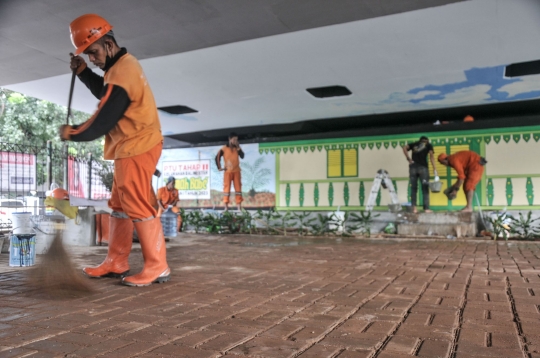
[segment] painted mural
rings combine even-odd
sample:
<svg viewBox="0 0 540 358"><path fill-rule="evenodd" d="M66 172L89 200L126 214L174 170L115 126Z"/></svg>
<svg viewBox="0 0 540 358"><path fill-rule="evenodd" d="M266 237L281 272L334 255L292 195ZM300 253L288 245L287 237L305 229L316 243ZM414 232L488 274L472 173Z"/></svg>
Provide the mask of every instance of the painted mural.
<svg viewBox="0 0 540 358"><path fill-rule="evenodd" d="M461 78L454 81L441 84L430 84L418 87L414 87L404 92L393 92L383 99L375 99L371 101L357 100L353 97L336 100L333 106L341 109L345 108L349 110L346 115L351 116L363 115L375 113L383 113L462 106L474 104L491 104L501 102L525 100L540 98L540 75L526 76L511 78L505 77L504 73L506 64L492 67L473 68L463 71Z"/></svg>
<svg viewBox="0 0 540 358"><path fill-rule="evenodd" d="M155 190L164 185L168 176L175 176L176 180L175 186L179 191L182 207L188 208L192 207L219 208L223 206L223 172L218 171L214 158L222 146L174 149L164 149L157 168L163 173L159 179L155 178L153 184ZM243 208L266 208L275 206L275 157L271 155L260 155L258 144L240 144L246 156L240 160L242 181ZM234 189L231 189L231 199L234 199Z"/></svg>
<svg viewBox="0 0 540 358"><path fill-rule="evenodd" d="M246 155L242 163L243 196L246 208L270 207L274 206L279 210L309 211L348 210L365 210L376 173L380 169L388 170L401 204L411 203L411 193L408 164L401 149L404 145L418 140L423 133L408 134L383 136L242 145ZM540 209L540 195L535 195L535 189L540 188L540 167L532 163L540 156L540 126L461 131L450 131L427 134L434 148L435 156L442 152L450 154L463 150L473 150L488 159L482 180L477 187L474 203L475 209L496 210L506 208L514 210L530 209ZM187 163L210 161L209 181L210 187L210 199L188 198L182 200L183 207L222 207L223 173L218 171L213 159L220 147L211 147L164 150L158 168L163 169L172 162ZM456 199L449 201L442 192L430 194L431 209L438 211L452 211L464 208L466 201L461 189ZM453 169L437 164L436 169L443 183L442 191L456 181L456 174ZM375 195L375 210L387 210L391 200L387 190L381 189ZM181 192L185 188L177 179L177 187ZM422 191L418 190L418 203L422 202ZM159 183L153 184L156 188L164 183L163 175ZM429 165L430 175L433 179L433 168Z"/></svg>
<svg viewBox="0 0 540 358"><path fill-rule="evenodd" d="M422 133L387 136L260 144L260 154L274 155L276 159L276 207L280 210L337 210L365 210L376 172L381 168L388 171L396 189L401 204L406 204L411 202L411 191L408 175L408 165L400 147L419 139ZM527 209L540 209L540 196L535 194L535 188L540 188L540 167L532 164L535 158L540 157L540 126L523 127L468 131L442 132L427 134L434 148L435 156L442 152L450 154L463 150L472 150L487 158L488 162L481 182L477 187L474 206L490 210L507 208L516 210ZM465 195L460 191L456 199L449 201L443 193L430 193L431 208L438 211L459 210L465 206ZM456 172L437 163L436 168L443 183L443 190L456 181ZM380 189L376 194L376 210L388 210L387 205L391 203L388 191ZM430 164L430 175L433 179L433 169ZM421 203L421 190L418 194Z"/></svg>

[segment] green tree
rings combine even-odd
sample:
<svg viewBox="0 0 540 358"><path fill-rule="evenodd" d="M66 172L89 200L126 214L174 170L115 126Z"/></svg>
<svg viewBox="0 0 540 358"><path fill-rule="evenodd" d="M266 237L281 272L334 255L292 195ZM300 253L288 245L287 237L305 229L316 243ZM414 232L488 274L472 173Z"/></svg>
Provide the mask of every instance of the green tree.
<svg viewBox="0 0 540 358"><path fill-rule="evenodd" d="M63 144L58 135L58 130L59 126L66 123L67 111L67 107L55 104L51 102L24 95L20 93L4 89L0 89L0 97L2 101L4 110L0 114L0 125L2 129L2 133L0 136L0 141L5 142L23 144L39 147L45 146L47 141L52 141L53 147L60 148ZM69 142L69 153L76 156L84 156L91 152L95 158L100 159L103 157L103 139L90 142ZM70 121L71 124L80 124L87 120L90 115L81 111L72 110Z"/></svg>
<svg viewBox="0 0 540 358"><path fill-rule="evenodd" d="M251 164L247 162L241 162L242 180L246 188L249 188L249 195L254 196L257 190L262 188L270 182L270 176L272 173L270 169L262 167L266 159L262 156L257 159Z"/></svg>
<svg viewBox="0 0 540 358"><path fill-rule="evenodd" d="M0 127L2 131L0 138L3 150L32 152L38 156L38 184L43 184L46 179L46 149L45 151L47 141L51 141L53 150L53 180L62 185L63 175L64 142L60 140L58 133L59 126L66 123L67 107L55 104L48 101L42 100L9 90L0 88ZM103 139L90 142L68 142L68 154L77 157L86 157L90 152L96 160L103 161ZM89 114L72 109L70 124L81 124L89 118ZM14 148L6 143L29 146L28 148L22 149Z"/></svg>

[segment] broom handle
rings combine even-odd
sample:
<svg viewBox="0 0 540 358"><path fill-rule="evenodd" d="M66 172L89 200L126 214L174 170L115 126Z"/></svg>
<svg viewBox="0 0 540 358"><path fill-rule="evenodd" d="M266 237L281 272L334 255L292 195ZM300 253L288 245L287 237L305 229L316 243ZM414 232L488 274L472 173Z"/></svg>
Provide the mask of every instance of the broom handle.
<svg viewBox="0 0 540 358"><path fill-rule="evenodd" d="M75 80L76 74L76 70L75 68L72 72L72 74L70 88L68 103L67 112L66 124L69 125L69 119L71 115L71 106L74 89Z"/></svg>

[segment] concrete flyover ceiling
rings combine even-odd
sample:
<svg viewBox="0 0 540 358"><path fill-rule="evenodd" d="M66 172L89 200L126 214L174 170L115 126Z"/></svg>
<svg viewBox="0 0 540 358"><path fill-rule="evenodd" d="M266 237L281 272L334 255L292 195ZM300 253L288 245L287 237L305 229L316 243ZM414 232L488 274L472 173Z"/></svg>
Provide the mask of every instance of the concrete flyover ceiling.
<svg viewBox="0 0 540 358"><path fill-rule="evenodd" d="M278 125L333 118L352 117L360 127L363 117L386 113L407 112L540 99L540 83L538 75L508 78L503 73L508 64L540 59L540 47L531 45L533 40L540 37L540 2L536 0L409 0L183 0L98 0L90 2L79 0L0 0L0 86L61 104L66 104L69 85L68 53L73 51L68 32L69 22L83 13L98 13L113 23L119 44L139 58L154 92L158 107L181 105L196 109L196 113L173 115L160 111L163 133L189 144L189 134L236 128ZM95 110L97 101L80 83L75 89L74 108L89 112ZM335 85L346 87L353 93L344 97L314 98L306 89Z"/></svg>
<svg viewBox="0 0 540 358"><path fill-rule="evenodd" d="M151 58L186 52L230 43L387 15L458 2L463 0L385 0L163 0L92 0L0 0L0 64L2 71L0 86L45 78L66 73L67 54L73 51L69 38L68 25L76 17L86 13L96 13L106 18L116 29L118 41L139 59Z"/></svg>

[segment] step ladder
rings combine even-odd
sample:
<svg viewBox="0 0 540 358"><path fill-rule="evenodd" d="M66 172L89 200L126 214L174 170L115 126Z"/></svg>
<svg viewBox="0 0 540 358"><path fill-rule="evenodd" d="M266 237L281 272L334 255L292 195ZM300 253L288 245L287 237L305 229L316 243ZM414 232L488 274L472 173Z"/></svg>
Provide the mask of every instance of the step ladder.
<svg viewBox="0 0 540 358"><path fill-rule="evenodd" d="M379 169L375 178L371 190L370 195L367 202L366 211L371 211L375 205L376 198L380 188L382 184L382 189L388 189L392 203L392 204L396 205L394 211L400 211L400 206L398 197L391 179L387 171L383 169Z"/></svg>

